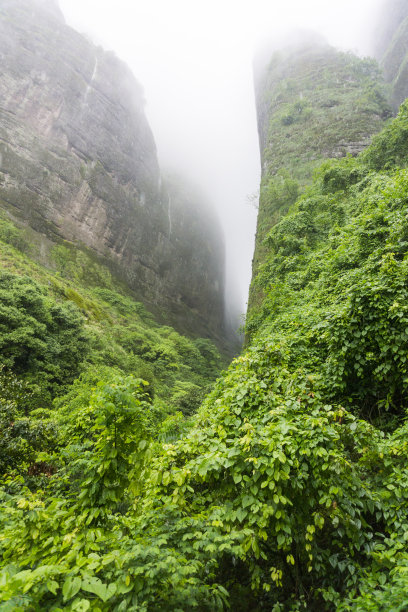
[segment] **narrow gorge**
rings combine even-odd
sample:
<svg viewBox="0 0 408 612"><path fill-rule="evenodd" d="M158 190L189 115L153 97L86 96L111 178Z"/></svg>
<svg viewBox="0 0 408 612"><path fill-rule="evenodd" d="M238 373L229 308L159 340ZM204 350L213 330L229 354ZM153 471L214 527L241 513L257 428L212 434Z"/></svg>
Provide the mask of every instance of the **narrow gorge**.
<svg viewBox="0 0 408 612"><path fill-rule="evenodd" d="M372 39L372 58L334 49L319 33L288 34L281 45L272 38L254 62L254 78L262 177L244 346L238 351L236 337L226 325L224 245L217 214L189 182L159 168L154 138L145 117L142 90L127 67L116 57L68 27L54 0L0 0L0 263L0 612L69 610L74 612L249 611L281 612L320 611L390 612L408 610L408 467L408 117L407 84L408 0L388 1L377 26L364 33Z"/></svg>

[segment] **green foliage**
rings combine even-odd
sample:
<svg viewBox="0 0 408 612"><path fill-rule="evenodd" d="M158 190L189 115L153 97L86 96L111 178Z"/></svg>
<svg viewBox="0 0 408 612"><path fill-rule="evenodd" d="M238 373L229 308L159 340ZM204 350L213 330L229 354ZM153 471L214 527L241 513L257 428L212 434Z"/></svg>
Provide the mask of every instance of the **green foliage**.
<svg viewBox="0 0 408 612"><path fill-rule="evenodd" d="M307 355L310 368L317 368L322 372L330 399L352 405L366 418L392 422L384 416L384 410L402 416L407 397L405 353L407 321L405 315L406 289L406 254L407 174L405 170L392 170L375 174L371 168L379 150L390 156L387 163L383 157L384 165L400 163L402 158L395 144L404 142L406 109L403 105L398 117L358 159L346 158L340 161L326 161L316 175L316 183L298 201L281 221L273 226L264 241L264 259L255 283L262 289L263 303L257 310L253 309L247 321L247 331L252 334L258 329L261 333L284 335L295 349L292 360L292 367L304 362Z"/></svg>
<svg viewBox="0 0 408 612"><path fill-rule="evenodd" d="M99 384L92 395L85 418L88 442L79 421L79 438L72 427L64 454L66 467L50 481L49 493L32 495L11 481L4 484L2 517L5 527L0 543L5 565L0 577L3 602L28 609L83 605L89 610L169 610L176 605L181 610L223 610L229 601L233 609L302 609L302 601L315 609L333 609L344 598L358 602L362 576L385 586L391 570L390 595L396 601L404 585L393 560L396 556L403 567L401 553L408 524L406 504L400 504L408 479L406 464L407 437L406 424L387 437L340 406L325 404L321 380L299 370L295 376L289 372L290 351L283 346L259 343L237 359L206 400L193 426L179 441L164 445L154 442L156 426L152 423L142 382L132 379L115 378L111 384ZM61 496L49 498L54 489Z"/></svg>
<svg viewBox="0 0 408 612"><path fill-rule="evenodd" d="M361 415L372 420L381 416L385 409L401 416L407 400L407 375L405 349L407 338L408 321L405 314L407 272L405 255L407 243L405 237L406 196L408 189L408 176L405 170L391 172L388 176L371 174L357 161L348 159L341 162L327 162L323 167L317 184L302 197L290 213L270 231L265 241L268 252L257 280L266 296L260 311L248 319L248 328L252 333L257 329L269 334L284 334L295 348L292 366L304 361L307 353L310 366L321 370L331 400L353 405Z"/></svg>
<svg viewBox="0 0 408 612"><path fill-rule="evenodd" d="M295 102L286 106L285 111L281 118L282 124L286 126L292 125L294 123L307 121L311 117L312 113L312 109L308 103L304 99L300 99Z"/></svg>
<svg viewBox="0 0 408 612"><path fill-rule="evenodd" d="M7 219L0 216L0 240L10 244L21 252L30 253L30 247L24 235L24 231L21 229L16 227L12 222Z"/></svg>
<svg viewBox="0 0 408 612"><path fill-rule="evenodd" d="M190 416L195 413L201 404L206 394L206 389L203 389L194 384L186 382L180 381L175 384L173 395L172 394L171 403L176 410L180 410L185 416Z"/></svg>
<svg viewBox="0 0 408 612"><path fill-rule="evenodd" d="M341 477L341 491L354 470L364 491L344 493L348 504L358 503L360 509L352 509L353 520L357 518L360 534L352 536L347 546L338 536L334 545L325 538L325 570L314 583L315 567L310 571L310 581L292 598L288 587L276 609L403 610L406 606L406 534L408 530L408 509L403 492L407 484L406 457L406 439L407 371L406 356L408 321L405 314L408 250L406 219L408 215L408 172L403 168L406 164L406 105L404 104L397 119L375 138L372 145L356 159L350 157L325 162L316 173L315 182L281 219L277 219L262 243L262 258L254 285L261 299L248 315L247 328L254 351L269 343L279 342L286 353L284 362L287 380L298 380L299 370L316 384L310 396L321 396L322 404L343 406L342 428L353 414L372 423L372 433L362 421L349 420L354 444L363 430L368 436L359 449L348 446L347 471ZM292 509L298 523L302 521L302 507L308 505L305 492ZM322 420L322 432L308 436L314 449L320 434L329 430ZM285 429L292 423L292 416L286 410ZM303 413L305 428L311 411L308 407ZM308 490L318 478L315 472L308 484ZM368 538L365 544L358 540L360 536ZM310 448L304 455L309 458L313 452ZM305 559L301 564L304 573L307 564ZM337 577L332 574L332 568L338 571ZM324 449L331 448L325 440Z"/></svg>
<svg viewBox="0 0 408 612"><path fill-rule="evenodd" d="M171 397L174 385L185 383L198 386L201 394L218 375L223 362L215 345L208 339L193 340L179 334L169 327L157 324L151 313L130 295L126 295L107 269L87 252L67 243L55 247L49 254L52 266L56 265L57 271L53 272L36 264L24 254L8 244L8 234L0 236L0 261L13 277L13 282L5 281L4 307L8 304L4 322L4 352L0 347L0 355L11 371L29 381L35 394L30 400L30 408L50 404L50 400L68 390L68 386L77 375L93 366L97 368L107 366L127 374L133 374L149 382L148 392L159 400ZM80 330L76 333L72 327L73 342L81 346L78 351L74 345L59 356L57 343L47 341L50 330L42 328L48 309L54 315L61 310L68 326L68 315L77 320ZM12 326L10 303L17 295L16 302L20 304L18 295L28 291L31 284L33 296L38 293L40 305L32 318L27 316L35 306L21 304L19 321L13 323L19 327L19 347L9 343ZM26 351L28 363L24 366L17 357ZM26 252L38 248L35 244L27 244ZM64 343L69 341L69 333L67 328L64 333ZM36 341L37 353L28 349ZM63 342L61 329L58 342ZM20 235L20 230L14 229Z"/></svg>
<svg viewBox="0 0 408 612"><path fill-rule="evenodd" d="M78 498L78 508L88 508L94 517L100 517L102 511L110 513L116 510L133 478L133 487L136 488L141 458L148 444L146 438L151 437L152 413L149 409L149 399L143 388L148 383L131 377L125 378L117 377L109 384L100 382L91 397L86 419L91 423L87 430L87 437L92 440L91 449L85 444L86 462L81 456L79 460L80 465L85 467L81 474L79 485L81 491ZM73 469L75 470L77 461L73 461ZM75 433L70 440L76 441Z"/></svg>
<svg viewBox="0 0 408 612"><path fill-rule="evenodd" d="M220 609L227 592L221 587L207 585L209 566L205 568L199 560L188 558L168 544L166 539L181 537L183 528L169 525L167 537L156 533L145 535L146 527L135 512L137 500L143 486L152 452L152 435L155 429L142 381L131 378L116 377L111 383L98 385L91 398L89 408L93 424L89 429L88 443L78 449L77 442L83 439L81 427L78 440L74 432L63 454L67 463L62 474L64 497L45 498L41 492L30 494L16 482L6 481L2 496L1 518L5 527L0 545L6 565L0 575L2 609L54 609L118 611L125 610L161 610L182 608L209 610ZM60 476L55 476L50 485L51 490L61 491ZM164 517L161 511L160 516L152 517L151 526Z"/></svg>
<svg viewBox="0 0 408 612"><path fill-rule="evenodd" d="M58 422L62 429L61 435L66 445L74 438L76 441L81 443L88 439L90 430L94 426L95 416L95 410L91 406L96 388L99 386L113 383L121 373L118 369L112 368L105 366L90 366L73 383L66 394L55 399L54 404Z"/></svg>
<svg viewBox="0 0 408 612"><path fill-rule="evenodd" d="M322 180L322 190L323 194L329 194L348 189L348 188L362 180L367 172L365 167L359 164L356 164L354 159L350 155L338 161L331 160L324 163L316 173L316 177L321 176Z"/></svg>
<svg viewBox="0 0 408 612"><path fill-rule="evenodd" d="M38 339L50 329L57 296L75 301L82 311L67 309L86 324L89 352L76 380L54 399L54 414L40 409L28 414L33 390L9 374L18 364L19 345L12 345L8 367L0 378L0 461L3 472L0 490L0 610L183 611L262 610L275 612L309 610L404 610L407 606L408 475L407 362L408 326L408 170L404 169L403 150L406 108L361 157L327 161L316 171L314 184L301 195L292 172L283 172L263 185L263 239L255 285L259 297L247 320L251 344L220 378L197 411L203 393L220 368L220 357L210 340L188 340L169 327L157 325L141 305L106 284L97 290L68 284L62 275L54 281L54 298L32 281L7 275L2 306L6 322L12 321L13 303L24 342L52 350ZM382 103L369 83L374 69L371 63L344 60L344 70L353 76L350 86L363 110ZM299 128L310 108L304 103L293 121L280 121L281 128ZM346 101L331 88L330 109ZM295 80L279 93L283 97L298 86ZM43 364L38 357L38 372L47 372L47 353Z"/></svg>
<svg viewBox="0 0 408 612"><path fill-rule="evenodd" d="M327 46L298 50L278 53L276 60L271 62L261 85L266 110L264 130L264 176L272 177L282 168L303 185L309 181L314 168L318 167L324 158L344 154L348 143L353 143L365 140L383 127L384 119L392 116L378 67L373 60L362 60L348 53L340 53Z"/></svg>
<svg viewBox="0 0 408 612"><path fill-rule="evenodd" d="M50 465L35 463L38 451L46 450L51 451L56 447L56 425L47 418L43 419L40 411L33 411L29 419L25 413L27 408L33 400L33 394L27 385L3 369L0 373L0 474L19 474L26 473L29 477L44 473L50 473Z"/></svg>
<svg viewBox="0 0 408 612"><path fill-rule="evenodd" d="M45 390L52 392L72 382L78 371L78 366L86 354L87 342L81 318L75 309L66 304L58 304L47 297L44 291L37 283L26 277L20 277L3 271L0 277L0 348L3 364L17 375L34 382L42 384Z"/></svg>
<svg viewBox="0 0 408 612"><path fill-rule="evenodd" d="M408 125L408 103L404 102L400 108L397 118L379 134L374 138L371 146L363 156L364 161L372 168L376 170L387 169L397 166L403 167L407 167Z"/></svg>
<svg viewBox="0 0 408 612"><path fill-rule="evenodd" d="M220 609L227 593L220 587L208 583L210 566L166 544L159 532L147 536L135 510L146 480L152 455L165 441L174 441L186 435L191 426L180 410L191 417L221 368L222 358L211 340L185 338L169 327L158 324L142 304L122 292L105 268L71 245L61 245L52 252L57 273L35 264L27 257L28 248L16 250L19 231L0 233L0 260L10 271L0 275L0 308L3 318L0 322L0 354L5 365L0 376L0 610L158 610L183 608ZM173 538L183 537L179 527Z"/></svg>
<svg viewBox="0 0 408 612"><path fill-rule="evenodd" d="M83 284L88 286L113 288L115 284L113 277L109 270L97 260L90 250L80 249L70 242L65 242L54 247L51 253L52 259L57 268L59 275L64 278L74 281L76 285Z"/></svg>
<svg viewBox="0 0 408 612"><path fill-rule="evenodd" d="M298 182L292 179L288 173L284 171L280 171L273 178L269 178L261 187L260 196L260 205L262 213L258 222L258 228L265 232L262 222L263 218L269 228L278 220L280 216L285 214L291 205L296 201L299 194L299 186Z"/></svg>

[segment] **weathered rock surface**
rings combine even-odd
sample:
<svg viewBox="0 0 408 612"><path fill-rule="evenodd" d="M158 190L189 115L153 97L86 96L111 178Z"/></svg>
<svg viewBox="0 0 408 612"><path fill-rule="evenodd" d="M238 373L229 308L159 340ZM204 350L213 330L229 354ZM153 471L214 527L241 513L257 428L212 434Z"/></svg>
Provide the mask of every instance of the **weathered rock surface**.
<svg viewBox="0 0 408 612"><path fill-rule="evenodd" d="M319 37L308 35L306 40L274 52L266 65L257 68L255 84L259 135L263 174L273 175L281 168L287 168L300 182L309 182L313 168L326 158L342 157L350 153L355 155L368 145L373 134L380 130L386 117L391 115L386 99L378 69L374 62L359 59L351 54L339 52Z"/></svg>
<svg viewBox="0 0 408 612"><path fill-rule="evenodd" d="M206 312L218 312L221 317L220 306L224 290L224 243L217 216L206 204L201 195L178 177L167 175L163 182L162 199L166 207L167 221L163 245L162 257L159 272L175 307L174 313L180 320L180 325L188 323L190 328L194 329L194 321L202 318L201 325L204 329L206 322L203 316L208 316Z"/></svg>
<svg viewBox="0 0 408 612"><path fill-rule="evenodd" d="M55 241L63 239L84 245L109 264L116 274L125 281L137 297L182 331L218 338L223 332L223 282L224 266L223 243L217 221L204 209L193 205L190 197L172 195L172 186L166 187L161 179L154 140L144 114L143 92L126 65L112 54L93 44L65 24L57 3L52 0L0 0L0 204L34 229Z"/></svg>
<svg viewBox="0 0 408 612"><path fill-rule="evenodd" d="M272 53L266 62L264 54L255 70L255 82L262 174L252 279L249 297L249 310L264 298L257 291L255 280L259 267L264 261L266 248L264 240L269 230L287 211L307 184L311 182L313 172L326 158L340 158L349 154L356 155L371 142L371 137L383 127L385 121L392 113L387 100L385 86L377 64L374 60L362 60L351 54L337 51L318 36L303 34L301 39L296 36L293 43Z"/></svg>

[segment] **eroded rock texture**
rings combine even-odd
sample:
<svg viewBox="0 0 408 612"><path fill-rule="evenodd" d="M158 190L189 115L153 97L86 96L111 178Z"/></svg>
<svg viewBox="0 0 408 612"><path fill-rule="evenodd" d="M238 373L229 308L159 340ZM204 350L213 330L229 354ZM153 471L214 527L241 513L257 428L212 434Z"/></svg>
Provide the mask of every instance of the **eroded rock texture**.
<svg viewBox="0 0 408 612"><path fill-rule="evenodd" d="M325 158L342 157L348 154L356 155L370 143L372 135L382 128L384 121L391 113L387 103L382 80L376 63L370 60L362 60L349 53L341 53L329 45L319 36L312 33L303 34L298 37L294 35L293 43L270 53L266 62L264 57L257 67L255 83L260 146L263 170L263 175L274 175L283 167L302 183L310 182L312 171Z"/></svg>
<svg viewBox="0 0 408 612"><path fill-rule="evenodd" d="M173 188L162 183L153 136L145 117L143 92L130 71L115 55L96 46L66 25L57 4L52 0L0 0L0 204L14 216L55 241L62 239L84 245L109 264L114 273L127 283L135 295L181 331L215 337L223 334L223 281L224 267L223 244L217 221L203 208L192 206L191 197L173 195L173 211L169 194Z"/></svg>
<svg viewBox="0 0 408 612"><path fill-rule="evenodd" d="M373 135L383 127L385 121L392 113L387 100L385 86L377 64L374 60L363 60L349 53L339 52L314 33L295 35L288 45L263 54L256 66L255 82L259 137L262 167L262 179L253 265L253 274L249 297L249 311L263 299L256 286L256 277L260 266L264 263L266 251L265 239L269 231L288 210L312 179L313 172L326 158L340 158L350 155L355 156L369 144Z"/></svg>

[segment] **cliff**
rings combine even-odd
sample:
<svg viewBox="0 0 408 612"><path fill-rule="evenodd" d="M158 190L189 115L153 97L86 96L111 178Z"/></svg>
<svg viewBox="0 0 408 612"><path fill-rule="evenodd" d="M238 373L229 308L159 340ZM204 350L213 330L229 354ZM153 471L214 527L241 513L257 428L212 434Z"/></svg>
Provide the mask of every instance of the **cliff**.
<svg viewBox="0 0 408 612"><path fill-rule="evenodd" d="M391 102L395 112L408 95L408 0L388 0L383 6L380 21L375 33L374 54L380 63L383 70L386 82L389 83L391 88L390 95Z"/></svg>
<svg viewBox="0 0 408 612"><path fill-rule="evenodd" d="M285 48L274 51L268 61L256 64L255 83L262 168L262 177L252 280L249 301L249 318L252 308L262 302L263 296L256 282L257 273L265 258L265 239L271 229L287 211L311 180L314 170L327 158L340 158L350 155L355 156L370 143L372 135L379 131L387 118L391 116L391 110L387 102L385 88L375 61L362 60L349 53L341 53L330 46L323 40L312 35L307 36Z"/></svg>
<svg viewBox="0 0 408 612"><path fill-rule="evenodd" d="M264 298L251 309L251 345L219 376L200 408L199 403L222 365L211 340L182 338L169 327L155 325L143 306L117 292L107 281L89 291L87 277L73 283L29 260L24 251L24 235L32 229L16 229L0 212L0 259L9 269L0 274L0 345L10 372L0 367L0 610L187 611L383 612L408 610L408 463L408 102L365 149L373 131L389 113L375 65L315 44L281 52L258 83L263 161L263 183L257 247L261 260L255 281ZM209 228L195 224L198 195L171 177L161 196L167 207L167 239L179 253L177 285L184 294L186 283L208 284L208 277L185 279L187 261L196 260L195 243L185 244L186 226L194 242ZM62 267L70 264L66 245L57 246ZM82 320L77 309L57 299L63 294L82 308ZM71 246L76 262L81 250Z"/></svg>
<svg viewBox="0 0 408 612"><path fill-rule="evenodd" d="M128 286L133 295L163 319L186 333L220 338L223 334L223 239L216 219L209 217L205 207L192 206L189 198L179 198L170 215L170 190L161 179L153 136L144 114L143 92L127 66L111 53L97 47L65 24L57 4L51 0L0 0L0 52L2 67L0 78L0 203L17 222L27 224L44 238L44 244L66 241L88 250ZM205 232L196 231L199 226L205 227Z"/></svg>
<svg viewBox="0 0 408 612"><path fill-rule="evenodd" d="M159 269L160 281L166 294L172 300L172 319L176 327L180 329L184 328L193 333L197 327L204 330L209 327L216 330L223 321L223 299L225 282L224 263L225 257L223 236L216 213L196 189L178 176L165 174L161 191L161 198L165 208L166 220Z"/></svg>

